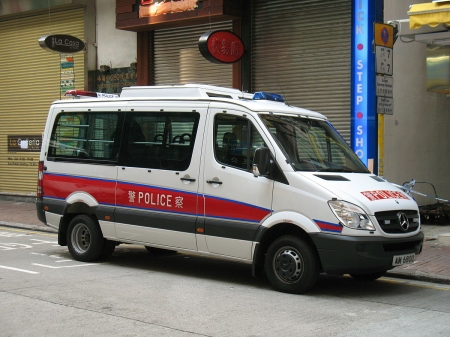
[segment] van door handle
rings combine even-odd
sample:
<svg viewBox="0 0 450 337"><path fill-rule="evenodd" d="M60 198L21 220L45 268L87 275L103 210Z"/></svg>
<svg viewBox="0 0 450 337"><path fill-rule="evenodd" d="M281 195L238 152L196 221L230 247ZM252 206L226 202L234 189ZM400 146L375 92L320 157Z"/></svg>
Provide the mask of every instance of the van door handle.
<svg viewBox="0 0 450 337"><path fill-rule="evenodd" d="M206 182L209 184L220 184L218 185L222 184L222 182L217 180L207 180Z"/></svg>
<svg viewBox="0 0 450 337"><path fill-rule="evenodd" d="M193 178L180 178L180 180L185 181L194 182L197 180Z"/></svg>

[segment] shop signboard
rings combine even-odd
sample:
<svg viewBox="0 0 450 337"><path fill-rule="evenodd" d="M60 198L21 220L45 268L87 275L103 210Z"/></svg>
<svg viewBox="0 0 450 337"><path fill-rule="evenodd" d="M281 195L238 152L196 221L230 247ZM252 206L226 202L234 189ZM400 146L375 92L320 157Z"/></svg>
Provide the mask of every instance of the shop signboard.
<svg viewBox="0 0 450 337"><path fill-rule="evenodd" d="M45 49L52 52L61 53L74 53L86 50L85 49L85 43L81 40L76 37L70 35L60 34L53 35L48 35L41 37L38 41L40 46Z"/></svg>
<svg viewBox="0 0 450 337"><path fill-rule="evenodd" d="M171 28L227 21L237 19L241 19L243 15L243 5L244 1L240 0L136 0L118 0L116 4L116 28L138 32L142 31Z"/></svg>
<svg viewBox="0 0 450 337"><path fill-rule="evenodd" d="M148 17L163 16L167 14L185 12L191 11L195 10L199 8L199 4L202 5L203 0L180 0L176 1L154 0L141 0L139 10L139 17Z"/></svg>
<svg viewBox="0 0 450 337"><path fill-rule="evenodd" d="M60 54L60 92L62 96L68 90L75 89L75 80L74 63L74 59L73 54Z"/></svg>
<svg viewBox="0 0 450 337"><path fill-rule="evenodd" d="M40 152L41 147L42 135L7 135L7 146L8 152Z"/></svg>
<svg viewBox="0 0 450 337"><path fill-rule="evenodd" d="M211 62L216 63L233 63L239 61L242 57L245 50L244 45L239 36L230 31L220 30L219 31L207 32L200 37L198 44L199 50L204 57Z"/></svg>
<svg viewBox="0 0 450 337"><path fill-rule="evenodd" d="M107 73L99 70L93 71L89 71L89 81L92 85L89 90L97 92L106 93L120 93L123 87L136 86L137 77L136 70L130 67L123 67L121 68L113 68Z"/></svg>
<svg viewBox="0 0 450 337"><path fill-rule="evenodd" d="M352 94L351 119L352 123L351 130L351 147L365 165L373 172L373 165L376 154L376 147L375 138L376 126L375 109L376 103L375 98L372 94L375 81L375 74L371 71L374 67L375 59L372 54L373 26L371 23L375 15L373 11L374 6L370 6L370 0L354 0L353 3L352 33Z"/></svg>

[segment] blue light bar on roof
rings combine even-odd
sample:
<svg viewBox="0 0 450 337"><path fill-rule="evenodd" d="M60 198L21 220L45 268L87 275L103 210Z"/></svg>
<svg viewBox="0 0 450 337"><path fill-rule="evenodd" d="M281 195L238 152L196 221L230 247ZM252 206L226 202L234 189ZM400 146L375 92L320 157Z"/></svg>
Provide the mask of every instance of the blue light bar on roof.
<svg viewBox="0 0 450 337"><path fill-rule="evenodd" d="M267 100L280 102L284 102L285 100L282 95L278 94L263 92L255 92L253 98L253 100Z"/></svg>

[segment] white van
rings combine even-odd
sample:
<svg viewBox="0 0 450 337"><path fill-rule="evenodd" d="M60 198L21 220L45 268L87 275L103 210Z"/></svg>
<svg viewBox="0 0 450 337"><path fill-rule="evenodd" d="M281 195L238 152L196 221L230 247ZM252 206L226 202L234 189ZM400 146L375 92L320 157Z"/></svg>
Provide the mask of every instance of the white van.
<svg viewBox="0 0 450 337"><path fill-rule="evenodd" d="M323 115L285 104L281 96L262 92L251 95L232 89L201 85L134 87L124 88L119 98L99 98L57 101L50 108L40 156L37 207L38 219L59 231L58 243L66 246L75 260L92 261L109 257L118 244L127 243L143 245L151 252L168 250L236 260L251 264L254 276L264 270L274 289L298 294L309 289L316 283L320 272L337 275L348 274L361 280L374 280L395 266L412 262L421 251L423 242L418 207L415 201L399 189L375 175L371 174Z"/></svg>

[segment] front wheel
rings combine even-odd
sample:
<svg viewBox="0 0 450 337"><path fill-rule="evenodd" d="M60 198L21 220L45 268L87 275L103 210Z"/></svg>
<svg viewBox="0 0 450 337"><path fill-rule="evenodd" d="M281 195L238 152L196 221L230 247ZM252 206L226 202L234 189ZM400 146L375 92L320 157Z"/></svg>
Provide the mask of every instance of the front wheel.
<svg viewBox="0 0 450 337"><path fill-rule="evenodd" d="M73 218L69 225L67 233L67 242L69 251L73 258L79 261L90 262L98 259L102 254L105 242L105 240L102 235L100 228L96 219L88 215L82 214Z"/></svg>
<svg viewBox="0 0 450 337"><path fill-rule="evenodd" d="M265 271L270 282L275 289L282 292L293 293L302 293L310 289L316 284L320 270L320 264L318 256L314 248L306 241L298 237L297 236L283 236L277 239L270 245L265 258Z"/></svg>

